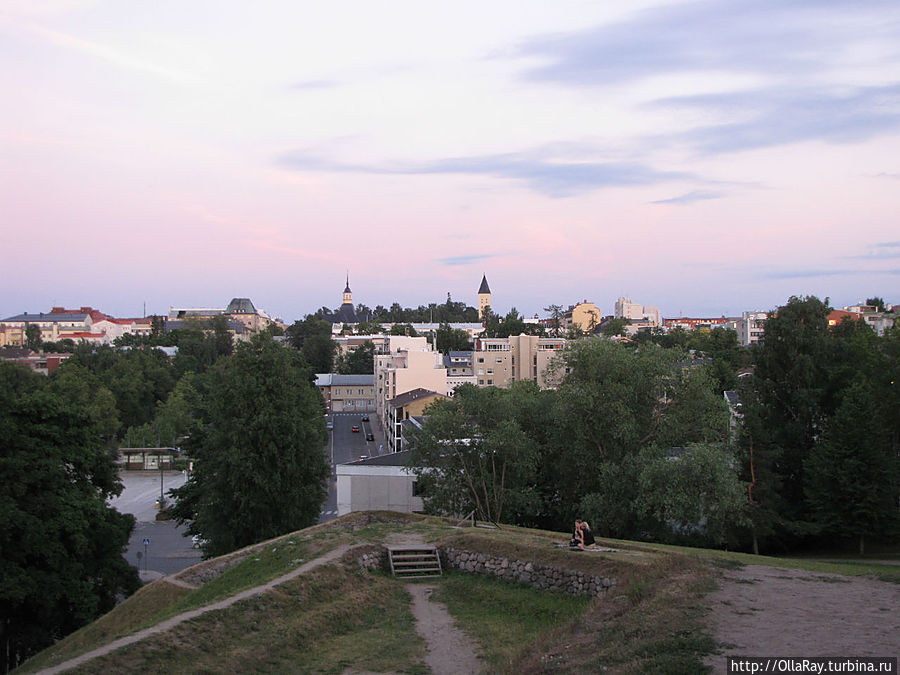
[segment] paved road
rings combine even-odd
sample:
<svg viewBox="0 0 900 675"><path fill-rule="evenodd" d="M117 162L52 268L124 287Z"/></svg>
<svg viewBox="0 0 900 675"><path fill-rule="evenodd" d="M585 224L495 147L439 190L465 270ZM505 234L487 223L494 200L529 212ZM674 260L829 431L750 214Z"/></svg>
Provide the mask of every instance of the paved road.
<svg viewBox="0 0 900 675"><path fill-rule="evenodd" d="M375 413L344 412L329 414L326 419L333 422L334 428L329 434L328 454L332 467L332 475L327 496L320 515L319 522L331 520L337 516L336 483L334 465L358 460L362 456L372 457L380 454L379 449L383 452L385 443L383 434L378 425ZM374 441L367 441L366 436L370 431L374 437ZM355 425L360 426L360 432L353 433L351 429ZM361 417L369 415L370 421L363 421Z"/></svg>
<svg viewBox="0 0 900 675"><path fill-rule="evenodd" d="M132 513L137 521L124 556L131 565L138 568L144 581L148 581L163 575L172 574L200 561L202 556L198 549L194 549L190 537L184 537L185 528L179 527L172 521L156 521L156 503L160 495L160 474L156 472L132 472L120 472L120 477L125 488L120 496L110 500L110 505L123 513ZM169 490L183 485L187 477L181 472L164 472L162 477L164 494ZM145 549L144 539L151 540Z"/></svg>

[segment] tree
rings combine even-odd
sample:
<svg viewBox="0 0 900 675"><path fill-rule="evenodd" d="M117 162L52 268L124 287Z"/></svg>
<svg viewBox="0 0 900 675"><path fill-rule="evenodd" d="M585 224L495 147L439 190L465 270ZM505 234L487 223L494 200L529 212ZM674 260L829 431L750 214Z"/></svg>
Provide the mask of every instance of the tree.
<svg viewBox="0 0 900 675"><path fill-rule="evenodd" d="M627 327L628 323L627 319L616 318L608 320L602 324L601 333L608 338L619 336L623 336L627 334Z"/></svg>
<svg viewBox="0 0 900 675"><path fill-rule="evenodd" d="M200 407L203 427L191 436L186 446L195 459L195 469L187 483L172 493L178 500L172 514L181 522L189 522L189 532L205 538L204 554L214 556L313 524L318 517L330 471L324 450L327 438L321 396L311 383L311 372L298 354L273 342L266 334L260 334L238 347L234 355L216 364L208 373L207 394Z"/></svg>
<svg viewBox="0 0 900 675"><path fill-rule="evenodd" d="M435 334L435 350L447 355L450 351L467 351L471 349L471 340L468 333L464 330L452 328L449 323L441 323Z"/></svg>
<svg viewBox="0 0 900 675"><path fill-rule="evenodd" d="M27 324L25 332L26 342L26 346L29 350L37 352L41 350L42 339L41 336L41 331L39 326L35 324Z"/></svg>
<svg viewBox="0 0 900 675"><path fill-rule="evenodd" d="M331 324L312 315L308 315L303 321L297 321L288 328L286 332L290 344L298 350L315 373L330 373L332 369L336 347L331 337Z"/></svg>
<svg viewBox="0 0 900 675"><path fill-rule="evenodd" d="M831 418L820 442L816 444L806 462L806 490L815 522L821 526L826 534L839 537L856 537L860 555L864 554L866 538L874 536L886 537L896 533L898 524L898 500L900 496L897 485L898 459L886 417L880 414L881 407L874 388L866 379L860 378L847 392L835 416Z"/></svg>
<svg viewBox="0 0 900 675"><path fill-rule="evenodd" d="M336 369L341 374L374 374L374 360L375 348L374 344L371 340L367 340L361 345L346 354L342 354L338 359L338 363Z"/></svg>
<svg viewBox="0 0 900 675"><path fill-rule="evenodd" d="M112 444L119 430L120 424L115 398L110 390L102 384L99 378L78 362L70 359L63 363L49 379L48 389L64 400L79 407L88 414L93 423L95 436L107 444Z"/></svg>
<svg viewBox="0 0 900 675"><path fill-rule="evenodd" d="M402 336L417 337L418 333L412 325L408 323L404 323L400 324L394 324L389 331L389 335L396 336Z"/></svg>
<svg viewBox="0 0 900 675"><path fill-rule="evenodd" d="M548 313L551 321L551 335L554 337L559 337L561 330L562 321L564 317L563 306L556 304L552 304L544 308L544 311Z"/></svg>
<svg viewBox="0 0 900 675"><path fill-rule="evenodd" d="M867 298L866 301L866 305L872 306L876 308L876 311L881 312L885 312L885 303L882 297L875 296L877 297Z"/></svg>
<svg viewBox="0 0 900 675"><path fill-rule="evenodd" d="M718 547L728 542L737 528L744 524L744 491L730 453L715 445L700 444L687 447L681 454L673 458L659 452L643 466L638 477L638 515L651 517L655 522L658 535L664 540L695 542Z"/></svg>
<svg viewBox="0 0 900 675"><path fill-rule="evenodd" d="M508 390L463 385L457 389L454 398L437 401L429 407L426 421L419 432L413 434L409 464L415 472L423 490L426 509L432 513L463 515L474 508L477 518L497 523L510 521L506 516L508 507L513 511L534 510L536 495L534 488L537 459L537 445L520 424L521 407L516 403L519 392L525 389L532 391L533 383L520 383Z"/></svg>
<svg viewBox="0 0 900 675"><path fill-rule="evenodd" d="M0 362L0 435L4 439L0 458L0 635L4 669L14 668L26 658L112 608L118 595L132 593L139 585L137 574L122 556L134 523L133 516L120 514L105 503L108 498L121 492L112 458L96 433L96 422L88 412L70 404L16 370L20 367Z"/></svg>

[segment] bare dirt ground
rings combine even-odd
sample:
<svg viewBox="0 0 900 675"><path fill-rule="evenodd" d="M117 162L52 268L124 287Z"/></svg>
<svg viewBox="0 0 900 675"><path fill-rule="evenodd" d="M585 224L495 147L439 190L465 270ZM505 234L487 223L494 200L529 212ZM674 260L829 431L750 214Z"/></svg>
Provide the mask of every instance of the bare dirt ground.
<svg viewBox="0 0 900 675"><path fill-rule="evenodd" d="M477 673L482 671L484 665L479 659L471 640L456 627L445 606L429 600L434 587L429 585L411 583L406 586L413 598L412 612L416 620L416 629L427 645L426 663L434 675L456 675L462 673Z"/></svg>
<svg viewBox="0 0 900 675"><path fill-rule="evenodd" d="M720 582L720 589L710 596L711 608L709 623L712 635L721 646L721 653L706 660L715 672L724 672L726 655L743 656L813 657L818 656L897 656L900 652L900 585L867 578L820 574L804 571L758 566L748 566L726 572Z"/></svg>

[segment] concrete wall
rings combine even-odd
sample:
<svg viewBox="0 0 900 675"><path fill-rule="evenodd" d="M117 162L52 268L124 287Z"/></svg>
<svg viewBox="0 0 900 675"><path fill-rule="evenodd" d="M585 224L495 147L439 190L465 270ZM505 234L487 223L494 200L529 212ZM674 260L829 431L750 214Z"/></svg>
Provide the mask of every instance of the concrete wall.
<svg viewBox="0 0 900 675"><path fill-rule="evenodd" d="M407 513L421 512L424 507L421 497L413 496L413 484L417 478L404 467L368 465L359 463L336 466L337 480L337 507L339 516L352 512L382 510L387 510Z"/></svg>

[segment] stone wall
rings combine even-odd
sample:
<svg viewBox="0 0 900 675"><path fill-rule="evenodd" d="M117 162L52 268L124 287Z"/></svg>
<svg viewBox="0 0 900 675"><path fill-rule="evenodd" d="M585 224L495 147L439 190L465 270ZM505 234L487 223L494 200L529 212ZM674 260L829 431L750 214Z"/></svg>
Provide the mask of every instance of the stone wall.
<svg viewBox="0 0 900 675"><path fill-rule="evenodd" d="M484 574L528 584L538 589L559 591L573 595L585 595L598 596L603 594L611 587L616 585L616 578L596 576L582 572L567 570L520 560L512 560L450 547L440 549L442 564L445 568L455 569L466 572Z"/></svg>

